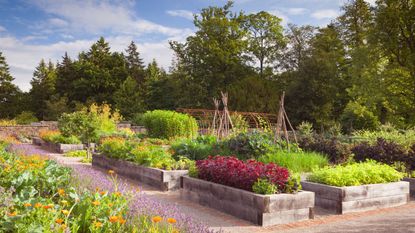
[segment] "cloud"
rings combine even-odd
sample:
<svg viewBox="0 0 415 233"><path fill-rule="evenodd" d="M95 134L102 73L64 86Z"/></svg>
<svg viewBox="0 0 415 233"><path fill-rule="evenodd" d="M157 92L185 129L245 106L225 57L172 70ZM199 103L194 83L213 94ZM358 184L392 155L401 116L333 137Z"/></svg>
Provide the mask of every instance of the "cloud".
<svg viewBox="0 0 415 233"><path fill-rule="evenodd" d="M311 17L312 17L319 20L326 19L331 19L336 18L339 14L340 13L336 10L330 9L321 9L323 10L318 10L313 12L311 15Z"/></svg>
<svg viewBox="0 0 415 233"><path fill-rule="evenodd" d="M4 32L7 31L5 27L4 29L4 27L0 25L0 32Z"/></svg>
<svg viewBox="0 0 415 233"><path fill-rule="evenodd" d="M66 32L86 32L90 34L98 35L105 32L115 35L123 34L136 35L147 33L157 33L171 36L183 33L184 29L168 27L154 23L144 19L137 18L132 10L131 6L133 3L117 1L104 1L92 0L88 1L80 0L63 0L59 1L53 0L41 0L32 2L42 10L52 15L57 16L47 22L52 22L52 26L59 27Z"/></svg>
<svg viewBox="0 0 415 233"><path fill-rule="evenodd" d="M300 15L306 13L308 10L305 8L288 8L284 11L288 14L291 15Z"/></svg>
<svg viewBox="0 0 415 233"><path fill-rule="evenodd" d="M376 0L364 0L367 2L371 5L374 6L376 5Z"/></svg>
<svg viewBox="0 0 415 233"><path fill-rule="evenodd" d="M273 10L271 10L267 12L278 17L282 19L281 25L282 24L283 25L287 25L290 21L289 17L281 11L276 9Z"/></svg>
<svg viewBox="0 0 415 233"><path fill-rule="evenodd" d="M167 13L167 14L171 16L180 17L190 20L193 20L194 17L192 12L191 11L183 10L170 10L165 12Z"/></svg>

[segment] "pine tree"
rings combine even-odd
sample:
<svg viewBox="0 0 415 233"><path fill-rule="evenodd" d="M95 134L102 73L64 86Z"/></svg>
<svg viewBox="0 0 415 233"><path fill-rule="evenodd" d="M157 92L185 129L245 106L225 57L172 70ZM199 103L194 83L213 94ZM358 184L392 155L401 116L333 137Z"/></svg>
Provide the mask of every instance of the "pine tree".
<svg viewBox="0 0 415 233"><path fill-rule="evenodd" d="M19 88L11 82L15 79L10 75L9 67L6 61L6 59L0 51L0 118L10 118L15 116L19 112L19 108L20 104L18 103L20 98L22 94Z"/></svg>
<svg viewBox="0 0 415 233"><path fill-rule="evenodd" d="M139 86L142 86L145 78L144 63L137 48L136 44L132 40L131 42L127 49L126 50L127 55L125 57L128 69L129 75L133 78L135 79Z"/></svg>

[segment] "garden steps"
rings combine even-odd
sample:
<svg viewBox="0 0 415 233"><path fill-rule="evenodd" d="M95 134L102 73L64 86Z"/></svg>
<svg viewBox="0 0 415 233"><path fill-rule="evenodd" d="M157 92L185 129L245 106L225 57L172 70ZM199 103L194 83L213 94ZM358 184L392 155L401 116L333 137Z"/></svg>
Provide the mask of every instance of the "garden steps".
<svg viewBox="0 0 415 233"><path fill-rule="evenodd" d="M134 189L139 188L147 195L163 203L170 204L177 204L182 212L192 217L197 220L202 221L213 229L221 229L225 232L238 233L247 233L256 232L260 233L283 232L291 233L316 232L374 232L378 233L397 232L407 232L408 229L415 229L415 223L413 220L415 217L415 201L413 200L408 204L402 206L355 213L350 213L342 215L336 215L334 211L327 210L317 207L315 209L315 218L311 220L267 227L260 227L248 222L234 217L219 211L180 199L180 192L162 192L151 186L138 182L122 178ZM63 165L71 167L77 166L81 166L87 169L100 170L104 176L107 174L107 170L94 168L91 165L78 162L76 158L65 157L60 154L54 154L33 145L27 144L22 146L34 151L34 154L42 154L52 159L56 160Z"/></svg>

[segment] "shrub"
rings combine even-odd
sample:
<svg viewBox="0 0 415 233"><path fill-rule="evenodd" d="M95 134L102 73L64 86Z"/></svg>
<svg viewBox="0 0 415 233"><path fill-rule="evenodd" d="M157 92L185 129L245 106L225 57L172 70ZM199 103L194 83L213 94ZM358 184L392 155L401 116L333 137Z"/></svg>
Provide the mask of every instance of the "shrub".
<svg viewBox="0 0 415 233"><path fill-rule="evenodd" d="M280 167L274 164L265 164L252 160L245 161L239 160L235 157L214 156L204 160L200 160L196 162L198 173L198 178L209 181L225 185L250 191L253 191L254 184L260 179L265 179L277 187L277 191L280 192L284 191L286 187L285 187L289 179L289 171L285 168Z"/></svg>
<svg viewBox="0 0 415 233"><path fill-rule="evenodd" d="M231 138L227 141L227 145L230 150L241 159L255 159L262 155L267 153L271 151L275 146L272 135L268 133L258 131L254 131L245 133L241 133Z"/></svg>
<svg viewBox="0 0 415 233"><path fill-rule="evenodd" d="M372 184L394 182L401 180L403 178L403 174L395 170L395 169L388 165L378 163L372 160L368 160L367 162L350 164L343 166L339 165L334 167L330 167L323 168L313 172L307 179L312 182L320 183L339 187L346 186L355 186L368 184Z"/></svg>
<svg viewBox="0 0 415 233"><path fill-rule="evenodd" d="M273 163L288 169L293 173L310 172L314 169L324 167L328 165L328 159L324 155L314 152L301 152L303 151L295 152L290 152L279 150L278 151L261 156L258 160L264 163Z"/></svg>
<svg viewBox="0 0 415 233"><path fill-rule="evenodd" d="M178 113L173 111L161 110L147 111L142 117L142 121L147 130L149 136L159 138L172 138L181 137L192 138L196 136L198 131L198 127L197 122L194 118L186 114Z"/></svg>
<svg viewBox="0 0 415 233"><path fill-rule="evenodd" d="M253 192L260 194L266 194L264 195L270 194L274 194L278 192L278 186L272 183L267 179L263 179L259 178L254 184L252 190L253 188Z"/></svg>
<svg viewBox="0 0 415 233"><path fill-rule="evenodd" d="M33 122L37 122L38 120L34 113L29 111L24 111L15 117L15 119L18 125L19 124L24 125L29 124Z"/></svg>
<svg viewBox="0 0 415 233"><path fill-rule="evenodd" d="M369 144L368 142L364 142L354 147L352 151L354 154L354 159L357 161L363 161L367 159L372 159L384 163L391 165L397 162L401 162L408 163L409 156L406 153L405 148L396 143L386 141L385 139L379 138L374 145Z"/></svg>
<svg viewBox="0 0 415 233"><path fill-rule="evenodd" d="M79 144L82 142L75 136L71 136L73 135L67 136L62 135L59 131L44 130L39 133L40 138L41 138L45 141L54 143L67 144Z"/></svg>
<svg viewBox="0 0 415 233"><path fill-rule="evenodd" d="M135 145L127 141L126 139L118 137L107 137L109 138L102 139L98 148L98 152L99 151L105 154L106 156L111 157L117 159L121 159L125 160L132 161L132 156L130 152L134 147Z"/></svg>
<svg viewBox="0 0 415 233"><path fill-rule="evenodd" d="M375 131L363 130L354 132L353 135L359 139L361 139L367 141L371 143L375 143L376 142L378 138L382 138L388 141L391 141L399 144L408 149L415 143L415 128L403 130L399 130L389 124L385 125L382 125L379 130Z"/></svg>
<svg viewBox="0 0 415 233"><path fill-rule="evenodd" d="M378 128L380 124L379 120L376 115L364 106L356 102L349 102L346 106L341 116L341 121L344 129L348 132L353 130L358 130L365 129L374 130Z"/></svg>
<svg viewBox="0 0 415 233"><path fill-rule="evenodd" d="M299 144L300 144L300 148L306 151L312 151L320 153L326 155L330 162L337 164L342 163L348 161L351 156L351 149L349 145L341 142L337 138L326 139L322 137L312 138L306 137L300 139Z"/></svg>

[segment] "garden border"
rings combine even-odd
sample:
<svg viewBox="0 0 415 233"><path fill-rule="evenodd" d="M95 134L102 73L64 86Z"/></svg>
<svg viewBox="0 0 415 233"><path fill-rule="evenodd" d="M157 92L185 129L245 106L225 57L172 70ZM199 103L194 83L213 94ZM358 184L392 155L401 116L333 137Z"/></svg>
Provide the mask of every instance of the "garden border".
<svg viewBox="0 0 415 233"><path fill-rule="evenodd" d="M353 212L357 212L404 205L409 202L409 183L404 181L379 184L374 184L355 186L339 187L316 183L306 181L302 181L301 184L304 190L310 191L315 193L315 202L317 206L327 209L335 210L339 214L343 214Z"/></svg>
<svg viewBox="0 0 415 233"><path fill-rule="evenodd" d="M182 177L180 195L181 199L191 201L212 208L219 210L234 216L254 223L261 226L269 226L279 224L283 224L298 221L312 219L314 216L314 193L305 191L301 191L294 194L285 194L287 193L268 195L263 195L203 180L189 177Z"/></svg>
<svg viewBox="0 0 415 233"><path fill-rule="evenodd" d="M410 194L411 196L415 196L415 178L406 178L408 177L404 178L403 177L403 181L409 182L410 184Z"/></svg>
<svg viewBox="0 0 415 233"><path fill-rule="evenodd" d="M37 137L33 137L35 138L32 138L32 142L35 146L36 145L40 146L46 150L56 152L62 154L72 151L75 151L82 150L85 148L83 144L65 144L48 142L43 140L43 139Z"/></svg>
<svg viewBox="0 0 415 233"><path fill-rule="evenodd" d="M132 162L110 158L102 154L94 153L92 160L92 165L100 168L114 170L117 174L125 176L134 180L140 181L147 184L158 188L163 191L168 191L175 190L180 188L180 177L188 174L188 170L164 170L156 168L147 167L136 164Z"/></svg>

